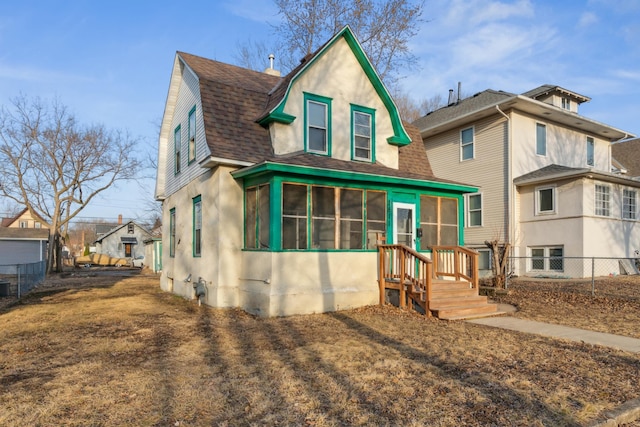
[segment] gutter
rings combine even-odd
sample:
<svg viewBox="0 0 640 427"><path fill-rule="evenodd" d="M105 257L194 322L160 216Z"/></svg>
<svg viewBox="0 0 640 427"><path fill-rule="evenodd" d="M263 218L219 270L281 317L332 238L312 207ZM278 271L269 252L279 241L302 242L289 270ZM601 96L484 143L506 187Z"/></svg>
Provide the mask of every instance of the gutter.
<svg viewBox="0 0 640 427"><path fill-rule="evenodd" d="M507 159L506 159L508 167L507 171L508 189L507 187L508 195L508 205L507 224L508 230L505 230L505 238L508 237L508 241L511 245L511 252L515 250L515 219L516 206L514 194L515 194L515 186L513 182L513 161L512 128L510 118L505 112L501 110L499 104L494 106L498 112L506 118L507 122Z"/></svg>

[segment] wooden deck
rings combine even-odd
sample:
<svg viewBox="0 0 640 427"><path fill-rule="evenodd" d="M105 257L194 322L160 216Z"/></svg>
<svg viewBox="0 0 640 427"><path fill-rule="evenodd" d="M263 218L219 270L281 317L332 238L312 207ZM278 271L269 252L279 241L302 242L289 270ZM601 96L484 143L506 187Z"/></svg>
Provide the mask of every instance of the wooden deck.
<svg viewBox="0 0 640 427"><path fill-rule="evenodd" d="M386 303L386 294L389 289L398 291L398 305L402 308L419 310L429 317L433 315L441 319L461 319L494 315L499 313L497 304L491 303L486 296L479 296L478 275L478 253L462 247L433 247L431 259L403 245L379 245L379 272L380 304Z"/></svg>

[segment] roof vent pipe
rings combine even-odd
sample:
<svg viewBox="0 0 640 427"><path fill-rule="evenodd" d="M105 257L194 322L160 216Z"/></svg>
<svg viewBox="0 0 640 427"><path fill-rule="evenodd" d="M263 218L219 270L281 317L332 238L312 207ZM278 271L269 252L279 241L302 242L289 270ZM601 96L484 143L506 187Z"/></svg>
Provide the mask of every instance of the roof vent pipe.
<svg viewBox="0 0 640 427"><path fill-rule="evenodd" d="M265 69L264 73L271 75L280 77L279 76L281 75L280 71L274 69L274 63L275 55L270 53L268 57L269 61L269 68Z"/></svg>
<svg viewBox="0 0 640 427"><path fill-rule="evenodd" d="M461 82L458 82L458 84L457 99L456 103L459 103L461 99Z"/></svg>
<svg viewBox="0 0 640 427"><path fill-rule="evenodd" d="M451 105L454 103L454 91L453 89L449 89L448 105L450 106Z"/></svg>

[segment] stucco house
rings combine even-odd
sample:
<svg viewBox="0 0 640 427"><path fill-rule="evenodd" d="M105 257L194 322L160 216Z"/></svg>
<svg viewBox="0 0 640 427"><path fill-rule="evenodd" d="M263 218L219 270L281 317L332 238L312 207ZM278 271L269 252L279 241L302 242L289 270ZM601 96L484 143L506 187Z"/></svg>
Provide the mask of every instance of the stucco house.
<svg viewBox="0 0 640 427"><path fill-rule="evenodd" d="M490 267L489 252L483 242L496 239L509 242L513 247L513 257L523 257L513 267L516 274L574 276L585 277L591 275L591 262L586 261L568 271L565 259L569 257L630 257L640 246L640 233L638 204L639 182L620 172L612 158L612 143L634 135L580 115L579 106L590 98L558 86L544 85L522 94L486 90L437 110L413 122L420 130L434 173L439 177L471 182L480 187L480 192L466 196L465 227L466 244L481 252L481 267L486 273ZM610 269L595 274L608 274Z"/></svg>
<svg viewBox="0 0 640 427"><path fill-rule="evenodd" d="M134 258L145 255L144 241L153 237L150 232L133 221L130 221L114 227L109 231L101 235L95 242L96 249L96 253L108 255L117 258Z"/></svg>
<svg viewBox="0 0 640 427"><path fill-rule="evenodd" d="M464 245L462 219L463 195L477 188L434 176L416 128L402 122L394 103L351 30L347 26L283 78L271 67L262 73L180 52L176 54L160 133L156 199L163 201L163 251L161 289L193 299L195 282L203 286L202 302L217 307L239 307L258 316L274 316L330 311L378 303L379 299L376 244L379 234L385 242L404 243L421 251L434 244Z"/></svg>

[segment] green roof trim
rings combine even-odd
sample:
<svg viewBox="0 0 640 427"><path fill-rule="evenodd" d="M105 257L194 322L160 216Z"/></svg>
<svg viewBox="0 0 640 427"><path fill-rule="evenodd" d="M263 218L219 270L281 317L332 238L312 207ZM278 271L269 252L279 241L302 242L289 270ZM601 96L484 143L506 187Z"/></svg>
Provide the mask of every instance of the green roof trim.
<svg viewBox="0 0 640 427"><path fill-rule="evenodd" d="M344 38L380 98L390 114L394 136L387 138L388 143L392 145L401 146L407 145L412 142L409 136L403 125L397 108L390 94L377 73L348 25L347 25L330 40L290 81L286 92L282 99L274 109L268 113L269 114L258 122L262 125L275 121L280 123L289 124L296 118L284 112L284 106L288 98L291 87L294 81L309 68L309 66L321 57L342 37ZM292 118L289 122L283 121L283 118Z"/></svg>
<svg viewBox="0 0 640 427"><path fill-rule="evenodd" d="M460 184L425 180L421 180L410 178L387 176L374 174L355 172L328 169L268 162L264 162L259 164L238 170L231 173L235 179L246 178L269 173L279 173L312 176L319 182L326 178L355 182L374 182L380 184L419 188L437 189L455 192L468 193L477 193L479 188Z"/></svg>
<svg viewBox="0 0 640 427"><path fill-rule="evenodd" d="M297 117L280 111L274 111L257 122L261 125L264 126L272 122L275 122L285 124L289 124L293 122Z"/></svg>

